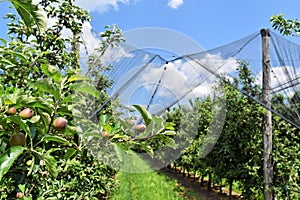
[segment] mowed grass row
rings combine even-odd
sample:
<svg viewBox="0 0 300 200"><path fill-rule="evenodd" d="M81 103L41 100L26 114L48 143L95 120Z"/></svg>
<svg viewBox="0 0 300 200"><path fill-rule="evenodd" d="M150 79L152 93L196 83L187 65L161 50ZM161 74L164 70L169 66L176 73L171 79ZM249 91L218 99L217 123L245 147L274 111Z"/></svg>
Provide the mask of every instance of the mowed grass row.
<svg viewBox="0 0 300 200"><path fill-rule="evenodd" d="M119 184L117 188L114 192L111 197L112 200L175 200L185 200L190 199L185 194L186 191L182 187L178 186L177 181L163 175L155 171L151 170L150 166L138 156L133 153L129 159L130 164L123 168L117 175L117 179ZM191 199L196 199L195 197Z"/></svg>

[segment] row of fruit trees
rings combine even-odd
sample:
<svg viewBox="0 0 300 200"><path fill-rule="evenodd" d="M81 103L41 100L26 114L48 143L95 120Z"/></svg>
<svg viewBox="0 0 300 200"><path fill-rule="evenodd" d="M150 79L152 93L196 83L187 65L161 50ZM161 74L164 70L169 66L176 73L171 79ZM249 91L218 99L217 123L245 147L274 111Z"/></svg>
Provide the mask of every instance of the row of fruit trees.
<svg viewBox="0 0 300 200"><path fill-rule="evenodd" d="M245 199L263 199L264 190L263 169L263 154L262 117L266 110L254 101L235 89L243 85L243 92L256 94L261 89L254 83L255 79L247 67L247 63L241 62L239 66L239 77L235 78L233 87L226 84L222 86L224 93L221 98L226 101L226 116L222 131L216 143L206 137L213 135L213 130L210 125L213 119L212 109L217 105L213 104L210 98L199 99L193 103L193 107L190 112L177 109L170 113L169 120L176 123L176 120L185 119L188 127L192 123L186 113L195 112L195 110L200 113L197 121L199 121L196 137L188 148L184 150L183 155L172 164L173 168L182 170L180 172L200 175L200 177L210 177L208 188L214 183L218 185L227 184L232 190L233 182L236 182L240 191ZM273 115L273 145L272 154L274 170L274 181L271 187L278 199L299 199L300 191L300 177L299 179L300 166L299 147L300 137L299 130L276 115ZM282 96L274 96L271 105L279 109L283 101L289 101ZM205 148L211 144L215 145L211 150L204 158Z"/></svg>

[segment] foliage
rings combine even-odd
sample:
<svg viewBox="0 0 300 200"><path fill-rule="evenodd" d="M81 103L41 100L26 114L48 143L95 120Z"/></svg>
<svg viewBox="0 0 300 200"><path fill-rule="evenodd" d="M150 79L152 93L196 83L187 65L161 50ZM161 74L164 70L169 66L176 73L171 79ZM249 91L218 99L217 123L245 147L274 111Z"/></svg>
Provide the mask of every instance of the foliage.
<svg viewBox="0 0 300 200"><path fill-rule="evenodd" d="M9 26L10 41L1 40L0 53L1 84L0 89L0 172L1 198L12 199L16 197L17 192L23 192L25 199L104 199L109 195L115 184L115 178L116 168L103 161L107 156L113 163L122 164L123 157L129 149L133 149L143 151L151 155L153 151L146 140L156 138L162 138L158 142L164 139L170 142L169 136L172 131L170 126L165 126L159 118L151 115L139 105L135 105L136 111L140 113L147 126L147 131L138 133L126 120L120 117L110 103L105 108L96 110L95 106L101 104L108 98L105 89L110 85L106 78L99 73L110 69L101 63L101 59L91 56L88 64L89 70L85 76L81 71L79 64L79 55L77 46L84 22L90 19L87 12L76 6L73 0L60 1L53 0L49 1L40 1L38 8L46 11L47 17L55 20L54 24L41 33L38 26L27 27L29 22L25 23L12 13L6 16L12 21ZM99 51L104 52L122 41L121 30L115 26L107 27L102 36ZM9 138L16 133L25 135L26 142L14 147ZM67 119L67 126L57 129L53 123L58 116ZM25 118L18 114L25 108L30 109L33 115ZM18 113L12 114L5 112L12 107L16 108ZM62 31L70 31L70 36L62 38ZM23 7L22 8L34 11L37 7ZM112 148L96 149L100 146L111 146ZM107 131L109 136L103 136L102 131ZM95 114L96 118L89 118Z"/></svg>
<svg viewBox="0 0 300 200"><path fill-rule="evenodd" d="M231 185L233 181L239 181L243 195L247 200L254 196L262 190L263 177L262 172L262 165L263 150L261 132L261 117L264 109L258 105L251 99L235 89L239 87L241 91L247 94L257 94L258 86L255 85L255 81L245 62L239 62L239 76L233 80L233 85L225 85L224 90L226 101L226 109L227 109L225 122L222 134L212 152L212 156L220 161L214 165L213 169L215 174L221 179L226 178Z"/></svg>
<svg viewBox="0 0 300 200"><path fill-rule="evenodd" d="M300 134L299 130L294 127L290 124L284 121L278 116L273 116L274 134L274 145L273 156L275 165L274 168L274 188L279 198L292 199L300 199L300 190L299 186L300 181L299 177L300 159L298 155L299 150ZM285 18L283 14L271 16L271 22L274 29L279 31L283 35L298 36L300 31L300 24L297 18L293 20ZM294 110L299 110L299 91L295 91L295 94L290 98L285 98L280 95L274 96L272 99L272 105L289 117L290 113L287 111L282 109L282 105L287 104L289 105L289 109Z"/></svg>
<svg viewBox="0 0 300 200"><path fill-rule="evenodd" d="M221 97L226 103L226 114L225 123L222 132L215 146L205 158L201 157L206 146L210 145L209 134L212 128L210 125L213 119L212 110L213 104L210 98L197 99L193 104L194 108L198 113L199 121L197 133L190 146L184 150L182 156L174 162L174 166L189 173L199 174L203 177L209 175L215 183L220 184L225 180L230 186L234 183L238 183L238 188L242 193L243 198L248 199L260 199L263 193L263 141L261 130L262 124L261 117L265 110L253 100L249 96L260 98L259 94L261 90L255 83L255 79L247 67L247 62L241 61L238 68L239 76L222 84L221 86L224 93ZM300 166L298 153L300 136L298 130L278 116L273 115L273 131L274 135L273 144L274 178L273 189L279 199L299 199L299 168ZM169 115L169 120L175 123L176 130L182 122L185 125L195 123L195 120L187 121L180 121L187 114L186 110L175 109ZM283 102L291 101L281 96L273 96L272 101L272 106L279 110ZM183 135L189 133L179 133Z"/></svg>
<svg viewBox="0 0 300 200"><path fill-rule="evenodd" d="M299 185L300 181L300 173L299 175L300 163L299 151L300 145L300 135L299 130L294 127L277 116L273 116L274 135L273 156L275 165L274 168L274 189L280 199L286 198L293 199L300 199L300 189Z"/></svg>
<svg viewBox="0 0 300 200"><path fill-rule="evenodd" d="M290 20L292 19L286 19L283 14L279 14L277 15L273 15L270 20L272 24L272 27L276 30L278 30L281 34L286 35L291 35L298 36L300 32L300 21L299 23L298 19Z"/></svg>

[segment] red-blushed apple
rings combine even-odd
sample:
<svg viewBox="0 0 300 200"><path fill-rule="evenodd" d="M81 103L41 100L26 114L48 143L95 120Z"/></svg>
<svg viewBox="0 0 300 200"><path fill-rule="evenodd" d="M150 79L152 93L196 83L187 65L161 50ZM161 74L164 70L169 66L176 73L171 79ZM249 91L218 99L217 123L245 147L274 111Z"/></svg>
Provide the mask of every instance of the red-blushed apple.
<svg viewBox="0 0 300 200"><path fill-rule="evenodd" d="M16 197L19 198L19 199L24 197L24 194L21 192L17 192Z"/></svg>
<svg viewBox="0 0 300 200"><path fill-rule="evenodd" d="M60 131L64 130L67 124L67 120L63 117L60 117L56 118L53 122L53 126L55 130Z"/></svg>
<svg viewBox="0 0 300 200"><path fill-rule="evenodd" d="M135 130L138 132L141 132L145 131L146 127L146 125L144 124L138 124L135 126Z"/></svg>
<svg viewBox="0 0 300 200"><path fill-rule="evenodd" d="M11 146L21 146L25 145L26 139L24 134L20 133L16 133L14 134L10 137L9 142Z"/></svg>
<svg viewBox="0 0 300 200"><path fill-rule="evenodd" d="M9 108L6 112L8 114L12 115L16 114L17 111L15 107L13 107Z"/></svg>
<svg viewBox="0 0 300 200"><path fill-rule="evenodd" d="M33 110L30 109L30 108L27 108L23 109L23 110L19 112L19 116L23 119L30 119L33 115Z"/></svg>
<svg viewBox="0 0 300 200"><path fill-rule="evenodd" d="M102 131L101 133L102 137L108 138L110 135L107 131Z"/></svg>

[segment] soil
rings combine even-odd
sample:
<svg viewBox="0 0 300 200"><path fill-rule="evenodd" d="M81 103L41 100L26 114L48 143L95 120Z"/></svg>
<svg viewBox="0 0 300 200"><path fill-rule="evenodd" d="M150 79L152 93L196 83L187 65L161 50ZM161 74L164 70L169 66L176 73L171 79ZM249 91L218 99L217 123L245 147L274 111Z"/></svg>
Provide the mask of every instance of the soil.
<svg viewBox="0 0 300 200"><path fill-rule="evenodd" d="M188 190L192 191L202 200L226 200L230 199L229 196L229 190L224 187L222 189L222 195L219 190L214 189L210 190L207 190L207 185L201 186L199 179L195 179L197 180L195 182L193 177L188 177L183 175L178 172L175 172L175 170L167 168L164 168L160 170L160 173L164 174L169 177L177 180L179 185L182 186ZM232 200L239 200L241 199L239 194L233 192L231 199Z"/></svg>

